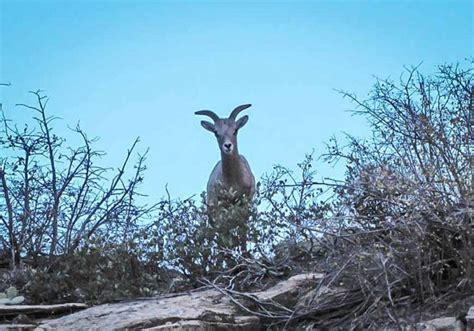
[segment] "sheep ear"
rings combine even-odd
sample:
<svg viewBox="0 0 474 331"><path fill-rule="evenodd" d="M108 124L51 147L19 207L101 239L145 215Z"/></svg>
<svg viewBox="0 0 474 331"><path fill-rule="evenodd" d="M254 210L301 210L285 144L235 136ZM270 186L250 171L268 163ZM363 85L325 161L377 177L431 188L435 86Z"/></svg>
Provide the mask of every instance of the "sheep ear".
<svg viewBox="0 0 474 331"><path fill-rule="evenodd" d="M246 115L242 117L237 120L236 123L238 129L242 128L247 122L249 117Z"/></svg>
<svg viewBox="0 0 474 331"><path fill-rule="evenodd" d="M215 131L215 127L212 123L205 121L201 121L201 124L203 128L211 132L215 133L216 129Z"/></svg>

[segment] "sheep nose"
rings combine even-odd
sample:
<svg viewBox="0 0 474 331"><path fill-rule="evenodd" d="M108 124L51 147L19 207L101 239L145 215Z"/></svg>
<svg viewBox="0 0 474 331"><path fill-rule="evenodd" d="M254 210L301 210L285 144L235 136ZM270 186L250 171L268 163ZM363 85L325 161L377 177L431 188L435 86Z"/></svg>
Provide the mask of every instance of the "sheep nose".
<svg viewBox="0 0 474 331"><path fill-rule="evenodd" d="M232 145L231 143L225 143L224 146L226 149L230 149Z"/></svg>

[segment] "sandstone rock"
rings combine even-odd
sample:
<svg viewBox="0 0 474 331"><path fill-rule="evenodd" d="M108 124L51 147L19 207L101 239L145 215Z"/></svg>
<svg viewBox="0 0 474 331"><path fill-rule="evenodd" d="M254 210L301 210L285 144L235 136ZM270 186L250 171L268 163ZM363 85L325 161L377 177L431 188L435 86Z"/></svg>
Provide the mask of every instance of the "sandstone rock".
<svg viewBox="0 0 474 331"><path fill-rule="evenodd" d="M235 331L252 331L260 329L260 321L258 317L252 316L239 316L235 318L234 323L213 322L199 321L194 320L190 321L179 321L174 323L170 322L160 326L144 329L144 331L175 331L179 330L194 331L202 331L217 330L228 331L226 330Z"/></svg>
<svg viewBox="0 0 474 331"><path fill-rule="evenodd" d="M306 311L309 307L315 306L331 298L336 296L346 290L340 287L333 287L321 286L323 287L313 289L311 290L303 296L301 296L295 306L296 310L300 312Z"/></svg>
<svg viewBox="0 0 474 331"><path fill-rule="evenodd" d="M40 325L36 330L57 330L61 329L74 330L82 330L143 329L164 325L169 322L175 322L181 320L211 320L225 322L231 322L235 313L232 306L230 306L228 300L215 290L206 290L172 297L168 297L113 304L107 304L94 307L58 319L52 320Z"/></svg>
<svg viewBox="0 0 474 331"><path fill-rule="evenodd" d="M444 318L439 318L417 324L416 330L437 331L464 331L464 325L462 321L458 320L454 317L442 317Z"/></svg>
<svg viewBox="0 0 474 331"><path fill-rule="evenodd" d="M195 331L224 330L260 330L260 320L253 316L241 316L237 306L226 296L219 291L211 289L128 302L102 305L94 307L60 318L44 322L35 329L39 331L56 330L124 330L134 329L167 331L172 330L191 330ZM265 291L250 294L261 300L273 300L283 304L290 304L296 302L296 296L304 289L314 284L324 276L320 274L305 274L296 276L284 281Z"/></svg>
<svg viewBox="0 0 474 331"><path fill-rule="evenodd" d="M87 308L88 306L82 303L64 303L66 304L42 305L0 305L0 316L16 315L21 314L45 314L49 315L58 314L66 312L70 312L78 310Z"/></svg>
<svg viewBox="0 0 474 331"><path fill-rule="evenodd" d="M466 331L474 331L474 306L472 306L469 310L466 316Z"/></svg>
<svg viewBox="0 0 474 331"><path fill-rule="evenodd" d="M36 325L32 324L14 324L4 325L0 324L0 331L30 331L35 329Z"/></svg>
<svg viewBox="0 0 474 331"><path fill-rule="evenodd" d="M287 280L283 281L268 289L264 291L252 293L256 298L263 301L268 300L276 301L281 304L289 306L293 306L295 303L299 294L300 294L303 288L307 290L316 285L324 276L323 274L315 273L311 273L309 274L302 274L291 277Z"/></svg>

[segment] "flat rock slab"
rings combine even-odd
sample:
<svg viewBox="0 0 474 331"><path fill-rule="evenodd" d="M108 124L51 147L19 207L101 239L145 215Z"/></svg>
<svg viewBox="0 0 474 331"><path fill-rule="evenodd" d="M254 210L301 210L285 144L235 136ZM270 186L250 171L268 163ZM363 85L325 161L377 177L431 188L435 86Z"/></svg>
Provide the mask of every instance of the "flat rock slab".
<svg viewBox="0 0 474 331"><path fill-rule="evenodd" d="M10 325L4 324L0 324L0 331L26 331L35 330L33 329L37 326L36 325L32 324L8 324Z"/></svg>
<svg viewBox="0 0 474 331"><path fill-rule="evenodd" d="M260 329L260 321L258 317L252 316L236 316L234 323L214 322L198 321L194 320L190 321L179 321L174 323L170 322L163 325L145 329L142 330L146 331L176 331L180 330L193 331L209 331L213 330L226 331L254 331Z"/></svg>
<svg viewBox="0 0 474 331"><path fill-rule="evenodd" d="M0 305L0 317L3 316L23 314L57 314L67 312L72 312L77 310L84 309L88 307L88 305L81 303L64 303L66 304L43 305Z"/></svg>
<svg viewBox="0 0 474 331"><path fill-rule="evenodd" d="M260 300L270 300L278 302L283 304L287 302L292 299L297 299L297 295L303 288L307 288L312 285L314 285L321 280L324 276L324 274L314 273L309 274L302 274L291 277L287 280L283 281L268 289L260 292L248 293L253 295Z"/></svg>
<svg viewBox="0 0 474 331"><path fill-rule="evenodd" d="M260 329L260 320L253 316L239 316L238 307L232 303L228 297L216 290L210 289L171 296L96 306L64 317L44 322L35 329L39 331L54 330L127 330L139 329L167 331L172 330L256 330ZM291 301L295 301L298 293L303 289L315 284L324 275L318 274L305 274L295 276L274 286L266 291L251 293L261 300L274 300L283 303L291 297Z"/></svg>
<svg viewBox="0 0 474 331"><path fill-rule="evenodd" d="M52 320L40 325L36 330L57 330L61 329L74 330L110 330L143 329L163 325L169 322L175 322L179 320L198 320L211 321L232 322L231 318L235 313L227 300L218 292L214 290L205 290L207 291L196 292L169 298L136 301L113 304L107 304L93 307L58 319Z"/></svg>

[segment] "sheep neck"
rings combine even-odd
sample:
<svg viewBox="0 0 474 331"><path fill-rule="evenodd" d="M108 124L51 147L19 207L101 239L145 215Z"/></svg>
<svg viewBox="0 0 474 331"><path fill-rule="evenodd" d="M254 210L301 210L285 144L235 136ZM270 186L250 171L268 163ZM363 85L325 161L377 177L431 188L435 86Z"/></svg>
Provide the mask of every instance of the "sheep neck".
<svg viewBox="0 0 474 331"><path fill-rule="evenodd" d="M222 169L223 176L225 181L230 184L238 183L241 178L241 166L240 157L236 148L232 154L227 154L221 153Z"/></svg>

